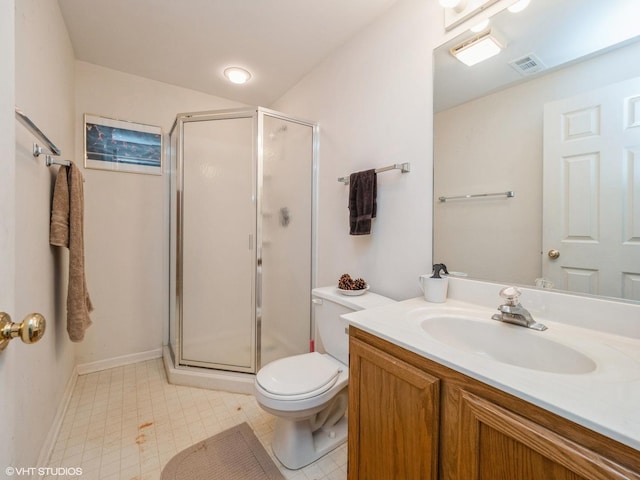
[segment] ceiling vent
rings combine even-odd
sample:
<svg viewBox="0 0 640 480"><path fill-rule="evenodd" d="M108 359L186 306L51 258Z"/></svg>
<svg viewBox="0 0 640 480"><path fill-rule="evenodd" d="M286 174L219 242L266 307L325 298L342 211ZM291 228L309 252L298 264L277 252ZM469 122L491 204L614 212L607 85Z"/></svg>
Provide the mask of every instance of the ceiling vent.
<svg viewBox="0 0 640 480"><path fill-rule="evenodd" d="M547 68L535 54L531 53L514 61L509 62L509 65L521 74L525 76L534 74L539 72Z"/></svg>

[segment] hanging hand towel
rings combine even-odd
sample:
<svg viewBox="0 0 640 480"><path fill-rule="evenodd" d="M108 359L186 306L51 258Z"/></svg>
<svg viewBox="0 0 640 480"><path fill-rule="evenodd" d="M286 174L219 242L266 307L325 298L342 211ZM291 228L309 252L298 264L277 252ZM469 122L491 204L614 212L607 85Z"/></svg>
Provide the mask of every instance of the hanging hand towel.
<svg viewBox="0 0 640 480"><path fill-rule="evenodd" d="M86 330L92 323L89 314L93 309L86 283L84 263L83 218L84 213L83 180L81 172L72 162L70 167L60 166L55 180L50 231L50 245L67 247L69 251L69 274L67 300L67 329L70 339L74 342L82 341Z"/></svg>
<svg viewBox="0 0 640 480"><path fill-rule="evenodd" d="M350 174L349 208L350 212L350 235L368 235L371 231L371 219L376 217L377 203L376 205L377 185L377 176L375 169Z"/></svg>

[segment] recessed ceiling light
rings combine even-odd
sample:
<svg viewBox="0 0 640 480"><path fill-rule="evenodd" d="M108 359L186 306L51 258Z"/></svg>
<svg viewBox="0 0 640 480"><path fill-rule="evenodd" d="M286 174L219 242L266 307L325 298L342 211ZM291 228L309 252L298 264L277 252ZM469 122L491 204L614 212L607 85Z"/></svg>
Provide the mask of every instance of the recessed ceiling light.
<svg viewBox="0 0 640 480"><path fill-rule="evenodd" d="M238 67L229 67L224 70L224 76L231 82L235 84L243 84L247 82L251 78L251 74L246 70L242 68Z"/></svg>

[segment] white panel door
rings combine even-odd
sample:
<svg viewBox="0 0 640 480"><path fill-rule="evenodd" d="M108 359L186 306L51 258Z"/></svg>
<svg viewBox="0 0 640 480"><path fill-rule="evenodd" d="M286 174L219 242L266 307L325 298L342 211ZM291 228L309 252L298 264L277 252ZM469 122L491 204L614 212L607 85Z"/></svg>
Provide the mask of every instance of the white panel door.
<svg viewBox="0 0 640 480"><path fill-rule="evenodd" d="M553 282L556 288L577 292L640 300L640 77L574 97L546 104L544 109L543 240L542 275ZM556 259L549 253L555 249L560 253Z"/></svg>

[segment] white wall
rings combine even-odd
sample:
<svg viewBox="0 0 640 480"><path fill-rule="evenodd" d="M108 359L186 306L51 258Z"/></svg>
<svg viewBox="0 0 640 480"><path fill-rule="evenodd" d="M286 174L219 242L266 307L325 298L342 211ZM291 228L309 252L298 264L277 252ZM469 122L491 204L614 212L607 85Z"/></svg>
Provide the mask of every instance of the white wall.
<svg viewBox="0 0 640 480"><path fill-rule="evenodd" d="M85 249L88 286L95 310L92 314L93 325L88 329L84 341L78 345L77 362L83 364L159 349L163 342L163 332L166 328L168 309L168 175L161 176L123 173L82 168L85 179ZM236 102L78 61L76 65L75 156L77 164L83 164L83 113L159 126L164 130L165 141L177 113L238 107Z"/></svg>
<svg viewBox="0 0 640 480"><path fill-rule="evenodd" d="M320 122L318 263L318 286L335 284L342 273L365 278L375 292L397 299L406 299L420 294L417 282L417 275L431 271L432 241L432 49L442 38L442 11L436 1L400 0L396 5L332 55L273 105L275 109ZM370 236L349 236L348 187L336 180L352 172L403 162L411 162L411 173L389 172L378 174L377 214Z"/></svg>
<svg viewBox="0 0 640 480"><path fill-rule="evenodd" d="M14 236L15 252L6 251L11 257L2 259L2 270L7 264L9 272L15 260L14 300L2 305L17 323L29 312L41 312L47 320L47 332L39 343L29 346L15 339L0 356L0 395L4 421L0 435L0 465L3 472L6 466L36 466L41 446L52 439L48 435L66 386L73 373L75 348L66 335L64 312L65 294L63 278L66 274L66 253L49 246L49 222L52 181L55 170L45 167L43 157L36 159L30 154L34 137L13 119L13 102L18 106L67 154L73 151L74 58L67 32L55 0L21 0L15 3L15 44L14 39L14 1L2 2L1 20L2 70L1 84L3 115L0 130L3 140L5 134L11 135L12 146L2 146L2 177L13 181L13 170L15 166L15 208L8 215L9 220L15 215L15 226L7 225ZM11 126L4 125L5 113L11 112ZM12 50L10 57L4 52L5 47ZM15 45L15 71L12 59ZM12 184L8 191L14 193Z"/></svg>
<svg viewBox="0 0 640 480"><path fill-rule="evenodd" d="M543 108L545 103L579 94L612 83L640 75L640 63L628 60L640 58L640 44L635 44L526 82L439 113L435 117L435 197L512 190L516 192L515 198L484 199L472 201L439 203L434 204L435 255L447 259L452 269L466 272L476 278L532 285L537 277L541 277L542 213Z"/></svg>

